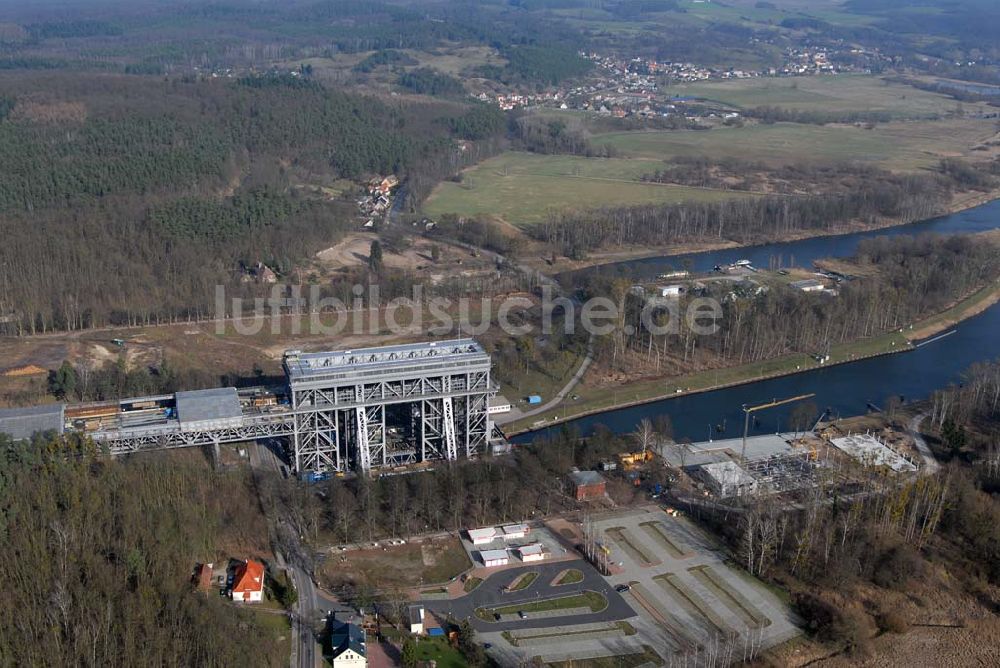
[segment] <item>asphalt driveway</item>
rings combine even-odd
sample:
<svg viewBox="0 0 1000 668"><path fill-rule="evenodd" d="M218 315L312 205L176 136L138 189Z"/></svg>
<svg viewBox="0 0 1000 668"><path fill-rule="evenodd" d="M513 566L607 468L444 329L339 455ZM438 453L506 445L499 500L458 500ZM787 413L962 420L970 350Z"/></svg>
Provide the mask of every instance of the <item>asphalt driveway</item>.
<svg viewBox="0 0 1000 668"><path fill-rule="evenodd" d="M423 602L426 609L439 614L449 614L457 620L468 619L475 630L482 632L499 632L511 630L562 627L575 624L623 620L635 616L636 612L586 560L573 560L548 564L538 563L500 571L488 577L472 592L454 600L427 600ZM572 595L589 590L602 594L608 601L608 606L602 611L590 613L496 622L480 620L475 614L476 608L505 606L533 603L539 600ZM539 576L527 588L514 592L504 593L504 588L520 575L528 572L538 572ZM552 586L552 582L560 572L573 568L583 573L583 580L572 584Z"/></svg>

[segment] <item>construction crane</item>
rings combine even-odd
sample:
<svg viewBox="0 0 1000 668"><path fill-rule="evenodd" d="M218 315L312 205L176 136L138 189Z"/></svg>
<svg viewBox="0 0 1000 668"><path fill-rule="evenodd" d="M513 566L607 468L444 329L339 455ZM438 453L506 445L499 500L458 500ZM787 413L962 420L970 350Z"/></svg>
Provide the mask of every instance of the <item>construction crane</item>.
<svg viewBox="0 0 1000 668"><path fill-rule="evenodd" d="M743 404L742 409L745 414L745 420L742 440L741 457L741 463L745 463L745 456L749 423L751 413L787 404L814 397L816 393L810 393L780 400L774 399L768 403L754 406L750 406Z"/></svg>

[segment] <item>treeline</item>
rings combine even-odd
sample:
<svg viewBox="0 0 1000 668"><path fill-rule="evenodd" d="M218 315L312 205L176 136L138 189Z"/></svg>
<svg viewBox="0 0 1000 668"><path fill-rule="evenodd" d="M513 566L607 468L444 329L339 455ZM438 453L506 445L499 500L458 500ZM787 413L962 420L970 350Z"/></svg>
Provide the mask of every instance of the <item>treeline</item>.
<svg viewBox="0 0 1000 668"><path fill-rule="evenodd" d="M513 124L513 137L520 149L543 154L568 154L592 157L612 157L617 153L614 147L608 144L594 147L590 139L590 135L579 122L569 123L562 119L546 119L541 117L526 115L516 119Z"/></svg>
<svg viewBox="0 0 1000 668"><path fill-rule="evenodd" d="M457 95L464 92L463 83L454 77L427 67L423 67L406 72L400 75L397 82L400 86L417 94L436 95Z"/></svg>
<svg viewBox="0 0 1000 668"><path fill-rule="evenodd" d="M584 296L608 296L623 305L624 314L612 333L599 337L595 343L595 361L617 371L634 372L641 369L662 373L678 365L685 369L693 362L715 366L742 365L796 353L825 354L834 345L876 336L898 329L944 309L965 296L1000 277L1000 258L994 245L966 236L938 237L931 235L919 237L879 237L862 241L853 260L866 277L840 283L838 296L805 293L790 287L735 295L733 287L720 283L706 291L705 296L714 297L721 310L716 333L698 336L682 325L679 332L655 334L641 320L645 301L627 293L629 281L596 274L584 286ZM669 312L657 308L650 316L657 325L666 324Z"/></svg>
<svg viewBox="0 0 1000 668"><path fill-rule="evenodd" d="M975 422L989 425L1000 419L1000 360L992 362L983 362L972 365L963 375L961 383L935 392L932 399L931 421L940 428L948 421L959 424L966 424ZM993 443L993 457L995 458L1000 450L1000 443Z"/></svg>
<svg viewBox="0 0 1000 668"><path fill-rule="evenodd" d="M406 54L394 49L381 49L368 56L354 66L353 71L360 73L370 73L380 66L395 65L405 66L418 64L416 60Z"/></svg>
<svg viewBox="0 0 1000 668"><path fill-rule="evenodd" d="M839 195L796 197L767 196L710 203L665 204L607 208L582 212L559 213L529 230L535 238L561 250L569 257L580 258L593 249L611 246L640 245L658 246L686 241L707 240L732 240L744 243L799 232L827 232L858 220L870 224L886 219L902 222L911 222L943 213L951 195L949 181L936 176L912 175L871 183L863 180L855 191Z"/></svg>
<svg viewBox="0 0 1000 668"><path fill-rule="evenodd" d="M745 116L758 119L764 124L773 124L779 122L787 122L805 124L823 125L833 123L872 124L889 122L893 118L889 112L879 111L828 111L791 109L774 106L760 106L743 112Z"/></svg>
<svg viewBox="0 0 1000 668"><path fill-rule="evenodd" d="M390 536L402 537L445 530L456 531L464 527L525 519L534 513L548 515L577 506L569 492L565 476L572 466L588 469L621 451L625 440L603 429L580 444L578 434L567 431L545 440L517 448L513 458L484 458L407 476L361 477L351 480L332 479L312 487L304 486L285 492L287 504L295 509L290 516L300 534L310 541L318 540L323 533L332 533L335 540L347 543L363 542ZM323 498L315 493L316 486L323 492Z"/></svg>
<svg viewBox="0 0 1000 668"><path fill-rule="evenodd" d="M731 158L714 159L705 157L678 156L655 172L643 176L641 180L659 183L669 183L707 188L789 194L835 194L869 188L882 184L892 187L905 178L875 166L862 163L825 163L805 162L775 166L760 162ZM975 189L986 190L994 186L996 180L988 170L957 159L946 159L940 163L939 170L957 190ZM927 184L940 189L943 184L935 183L930 179Z"/></svg>
<svg viewBox="0 0 1000 668"><path fill-rule="evenodd" d="M145 665L180 666L287 665L288 659L274 635L252 612L229 605L217 592L197 593L190 583L195 562L223 563L231 556L261 556L269 549L267 528L258 512L249 478L243 473L213 473L207 468L154 456L134 460L110 459L96 453L92 445L75 440L13 444L0 434L0 557L4 563L4 599L0 607L0 665Z"/></svg>

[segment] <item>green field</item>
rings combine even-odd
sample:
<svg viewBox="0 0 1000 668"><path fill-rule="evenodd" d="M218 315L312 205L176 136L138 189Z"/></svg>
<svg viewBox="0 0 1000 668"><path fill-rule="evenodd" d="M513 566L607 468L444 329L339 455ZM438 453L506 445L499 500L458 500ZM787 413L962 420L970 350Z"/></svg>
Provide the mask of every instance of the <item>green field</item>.
<svg viewBox="0 0 1000 668"><path fill-rule="evenodd" d="M718 128L706 131L665 131L609 133L595 136L591 141L597 146L608 144L624 155L636 158L667 160L678 157L734 158L780 164L814 161L858 161L872 163L889 169L908 170L923 169L934 165L943 157L965 155L974 146L993 134L993 126L986 120L955 120L946 122L904 122L879 125L872 129L843 125L822 126L788 123L751 124L741 128Z"/></svg>
<svg viewBox="0 0 1000 668"><path fill-rule="evenodd" d="M655 171L659 166L659 160L639 159L614 159L508 152L484 162L464 172L462 183L444 182L435 189L424 205L425 212L434 217L448 212L467 216L494 215L516 225L536 223L545 219L550 213L571 209L584 210L603 206L690 201L717 201L722 198L747 196L743 193L638 182L639 176Z"/></svg>
<svg viewBox="0 0 1000 668"><path fill-rule="evenodd" d="M752 108L760 106L775 106L797 110L827 112L866 111L889 112L894 118L925 119L950 115L956 110L958 103L948 96L921 90L904 84L890 83L877 76L857 75L832 75L786 78L764 78L679 84L669 87L668 92L675 95L704 98L739 108ZM962 105L967 112L986 106L981 103L968 103Z"/></svg>

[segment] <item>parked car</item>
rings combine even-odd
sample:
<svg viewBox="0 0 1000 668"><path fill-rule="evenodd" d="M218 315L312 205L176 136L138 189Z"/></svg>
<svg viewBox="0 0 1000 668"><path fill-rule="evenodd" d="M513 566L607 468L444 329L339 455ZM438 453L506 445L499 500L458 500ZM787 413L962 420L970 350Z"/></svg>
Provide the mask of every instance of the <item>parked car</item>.
<svg viewBox="0 0 1000 668"><path fill-rule="evenodd" d="M632 588L629 584L620 584L615 587L615 589L618 593L622 593L627 592Z"/></svg>
<svg viewBox="0 0 1000 668"><path fill-rule="evenodd" d="M518 614L519 618L522 619L526 619L529 617L528 616L525 612L521 611L519 611Z"/></svg>

